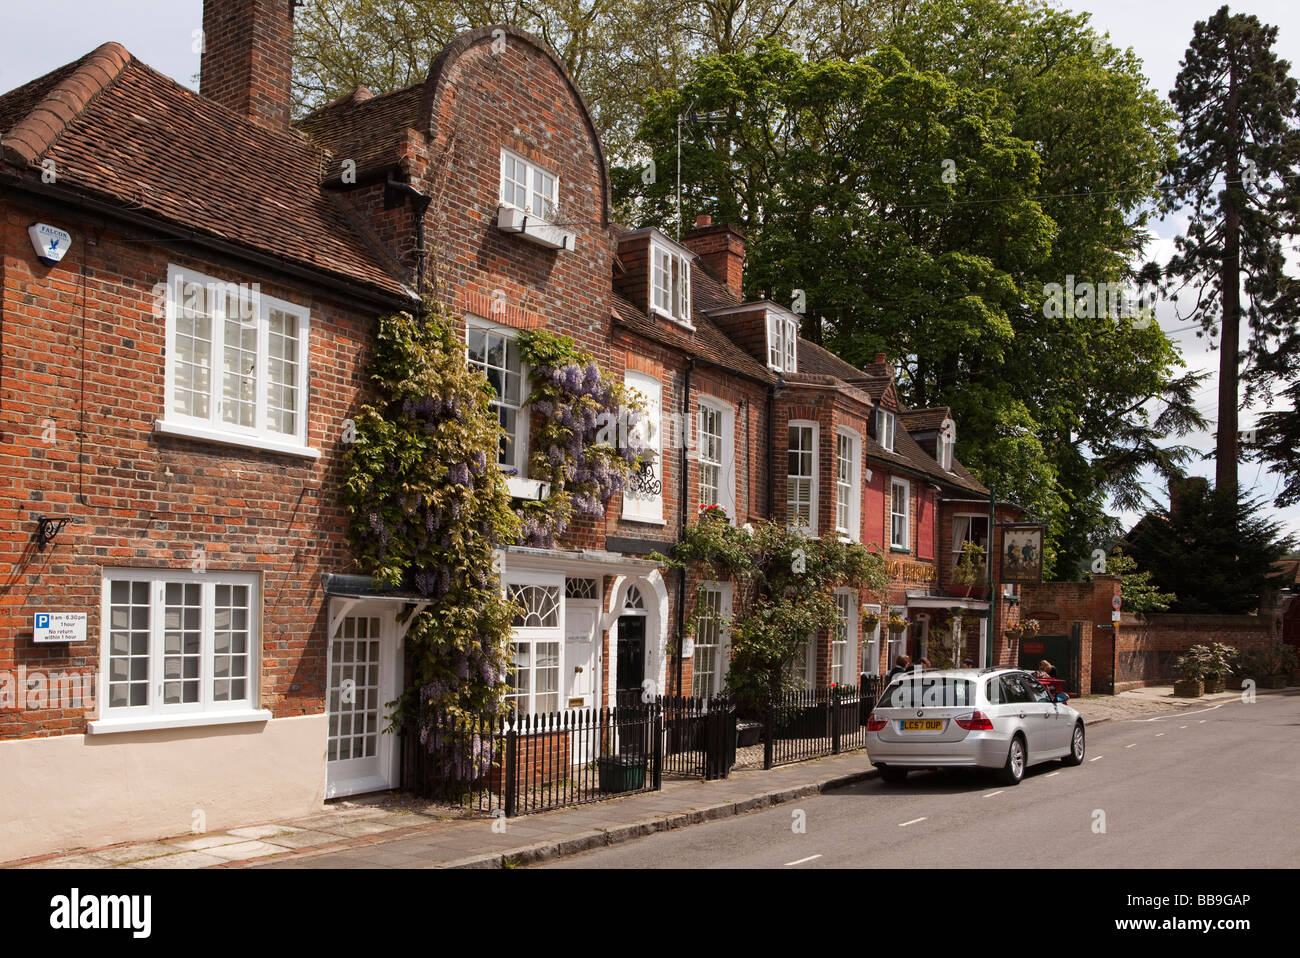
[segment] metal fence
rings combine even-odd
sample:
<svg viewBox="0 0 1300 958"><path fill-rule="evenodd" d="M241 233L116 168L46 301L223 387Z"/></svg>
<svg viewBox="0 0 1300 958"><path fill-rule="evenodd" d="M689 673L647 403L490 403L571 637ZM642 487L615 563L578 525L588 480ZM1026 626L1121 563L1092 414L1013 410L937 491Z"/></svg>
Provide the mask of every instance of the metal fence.
<svg viewBox="0 0 1300 958"><path fill-rule="evenodd" d="M417 734L408 735L404 783L418 795L475 810L493 812L500 810L508 817L576 805L660 788L664 737L663 709L654 702L614 708L573 709L558 713L526 715L454 716L427 710L420 718Z"/></svg>
<svg viewBox="0 0 1300 958"><path fill-rule="evenodd" d="M469 716L426 710L405 739L403 784L417 795L478 811L501 812L510 817L659 789L664 775L709 779L726 778L734 766L769 768L864 747L866 721L883 688L880 676L861 675L861 686L840 686L786 694L767 705L760 720L738 721L735 705L726 695L708 699L661 697L643 702L639 694L618 695L614 708L572 709L552 714Z"/></svg>

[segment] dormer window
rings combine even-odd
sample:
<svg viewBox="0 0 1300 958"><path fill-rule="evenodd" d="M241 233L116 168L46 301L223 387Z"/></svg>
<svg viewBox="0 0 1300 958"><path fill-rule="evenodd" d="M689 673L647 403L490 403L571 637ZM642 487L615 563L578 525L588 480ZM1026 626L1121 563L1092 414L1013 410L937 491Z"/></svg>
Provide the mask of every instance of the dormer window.
<svg viewBox="0 0 1300 958"><path fill-rule="evenodd" d="M690 261L686 255L652 240L650 248L651 258L651 289L650 304L653 311L684 325L691 326L690 276Z"/></svg>
<svg viewBox="0 0 1300 958"><path fill-rule="evenodd" d="M793 373L797 372L797 344L799 332L799 325L797 317L790 315L783 315L769 308L767 315L768 366L775 372Z"/></svg>
<svg viewBox="0 0 1300 958"><path fill-rule="evenodd" d="M953 468L953 463L955 444L955 425L952 419L946 418L942 424L937 441L938 461L940 466L946 471L951 472Z"/></svg>
<svg viewBox="0 0 1300 958"><path fill-rule="evenodd" d="M552 223L558 208L558 177L509 150L502 149L500 203L538 217Z"/></svg>
<svg viewBox="0 0 1300 958"><path fill-rule="evenodd" d="M876 419L876 439L885 450L895 452L896 418L893 412L878 408Z"/></svg>

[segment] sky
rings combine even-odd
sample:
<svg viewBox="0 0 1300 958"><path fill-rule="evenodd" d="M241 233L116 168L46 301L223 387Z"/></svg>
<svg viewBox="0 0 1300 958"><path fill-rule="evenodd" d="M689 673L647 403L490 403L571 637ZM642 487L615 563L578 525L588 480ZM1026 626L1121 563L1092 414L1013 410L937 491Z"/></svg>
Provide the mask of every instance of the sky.
<svg viewBox="0 0 1300 958"><path fill-rule="evenodd" d="M81 56L110 39L122 43L133 55L180 82L193 86L200 65L194 33L201 25L203 0L63 0L55 6L0 0L4 5L4 29L0 36L0 90L9 90ZM1208 18L1221 5L1220 0L1072 0L1057 5L1092 14L1092 21L1117 47L1131 47L1142 61L1151 85L1165 96L1172 87L1196 21ZM1197 338L1190 322L1177 318L1177 303L1161 302L1157 307L1156 320L1181 347L1189 369L1211 372L1198 394L1198 406L1213 425L1217 405L1218 355L1207 338ZM1249 0L1230 9L1251 14L1279 28L1275 52L1293 64L1300 64L1300 5L1293 0ZM1242 490L1266 500L1266 508L1300 538L1300 506L1278 511L1272 503L1279 482L1258 463L1242 463L1239 474ZM1177 215L1157 223L1148 256L1164 262L1173 250L1173 237L1183 230L1183 220ZM1213 451L1213 437L1207 431L1182 440L1203 452ZM1213 460L1191 463L1189 472L1214 478ZM1249 429L1260 408L1242 411L1240 428ZM1158 498L1164 496L1163 484L1152 479L1147 486Z"/></svg>

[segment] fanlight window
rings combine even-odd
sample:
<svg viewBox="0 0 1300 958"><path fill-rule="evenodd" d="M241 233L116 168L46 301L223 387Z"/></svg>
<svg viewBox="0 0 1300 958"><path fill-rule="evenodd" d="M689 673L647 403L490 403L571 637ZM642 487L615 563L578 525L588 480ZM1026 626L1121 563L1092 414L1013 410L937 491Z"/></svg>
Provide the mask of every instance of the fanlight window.
<svg viewBox="0 0 1300 958"><path fill-rule="evenodd" d="M566 578L565 595L567 599L594 600L598 598L596 580L587 578Z"/></svg>
<svg viewBox="0 0 1300 958"><path fill-rule="evenodd" d="M523 612L514 618L512 625L517 628L554 628L559 626L559 588L555 586L523 585L512 585L510 589L510 598L523 607Z"/></svg>
<svg viewBox="0 0 1300 958"><path fill-rule="evenodd" d="M625 600L624 609L634 611L645 611L645 604L642 595L636 586L630 586L627 592Z"/></svg>

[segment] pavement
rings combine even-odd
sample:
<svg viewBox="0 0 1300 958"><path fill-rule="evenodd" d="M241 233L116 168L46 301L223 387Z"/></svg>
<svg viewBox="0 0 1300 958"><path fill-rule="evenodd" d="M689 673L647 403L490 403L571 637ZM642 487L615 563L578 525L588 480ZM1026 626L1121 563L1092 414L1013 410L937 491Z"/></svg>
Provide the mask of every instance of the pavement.
<svg viewBox="0 0 1300 958"><path fill-rule="evenodd" d="M506 868L551 860L657 833L731 817L859 783L876 776L864 749L768 770L734 770L728 780L710 781L665 779L662 790L511 819L452 814L447 808L410 800L399 793L326 803L317 814L297 819L249 825L218 832L186 835L3 863L0 868L126 868L133 869L280 867L335 868ZM1192 699L1174 699L1171 687L1155 687L1109 696L1088 697L1071 700L1090 726L1112 720L1154 717L1241 697L1240 691Z"/></svg>

